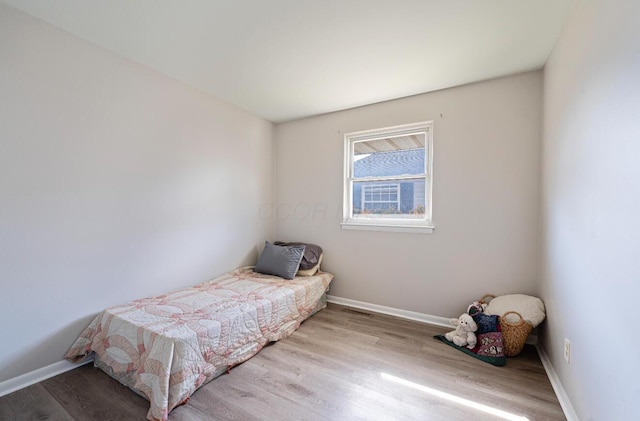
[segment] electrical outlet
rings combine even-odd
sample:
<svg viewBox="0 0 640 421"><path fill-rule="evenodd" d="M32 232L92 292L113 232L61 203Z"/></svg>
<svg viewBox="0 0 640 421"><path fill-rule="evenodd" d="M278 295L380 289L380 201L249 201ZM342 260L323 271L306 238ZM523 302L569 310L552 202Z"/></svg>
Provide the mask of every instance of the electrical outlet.
<svg viewBox="0 0 640 421"><path fill-rule="evenodd" d="M564 357L567 363L570 364L571 362L571 345L570 341L566 338L565 337L564 344Z"/></svg>

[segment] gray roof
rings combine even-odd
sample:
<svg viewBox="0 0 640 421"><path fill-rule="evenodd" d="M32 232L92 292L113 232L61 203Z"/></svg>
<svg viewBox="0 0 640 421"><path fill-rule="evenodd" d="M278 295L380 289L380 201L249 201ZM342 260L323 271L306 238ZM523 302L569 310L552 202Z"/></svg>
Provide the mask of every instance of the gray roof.
<svg viewBox="0 0 640 421"><path fill-rule="evenodd" d="M424 149L411 149L409 150L401 150L385 152L378 152L354 162L354 177L387 176L421 174L425 172L425 153Z"/></svg>

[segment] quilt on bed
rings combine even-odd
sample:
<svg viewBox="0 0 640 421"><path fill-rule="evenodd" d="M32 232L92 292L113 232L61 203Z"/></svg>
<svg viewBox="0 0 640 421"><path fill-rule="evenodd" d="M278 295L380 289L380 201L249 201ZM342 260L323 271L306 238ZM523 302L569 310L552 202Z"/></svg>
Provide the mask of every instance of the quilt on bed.
<svg viewBox="0 0 640 421"><path fill-rule="evenodd" d="M102 368L108 367L109 374L145 397L151 402L147 418L151 420L166 420L170 411L175 407L186 402L192 393L223 370L246 360L257 353L268 342L280 340L294 332L304 320L325 305L323 298L334 275L320 272L316 276L300 277L288 280L273 276L257 274L248 266L201 284L156 297L138 300L104 310L82 333L64 357L77 362L93 351Z"/></svg>

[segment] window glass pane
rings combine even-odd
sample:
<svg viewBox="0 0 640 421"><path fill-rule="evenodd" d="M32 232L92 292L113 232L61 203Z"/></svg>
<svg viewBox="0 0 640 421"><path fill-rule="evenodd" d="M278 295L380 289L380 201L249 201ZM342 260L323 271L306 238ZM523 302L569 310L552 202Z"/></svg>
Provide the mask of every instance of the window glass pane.
<svg viewBox="0 0 640 421"><path fill-rule="evenodd" d="M369 182L357 181L353 183L353 190L364 194L353 194L353 218L382 218L405 219L423 219L425 215L425 178L420 178L406 180L384 181Z"/></svg>
<svg viewBox="0 0 640 421"><path fill-rule="evenodd" d="M354 152L353 173L354 178L367 177L382 177L404 175L416 175L425 173L425 133L419 133L410 135L355 142L353 147Z"/></svg>

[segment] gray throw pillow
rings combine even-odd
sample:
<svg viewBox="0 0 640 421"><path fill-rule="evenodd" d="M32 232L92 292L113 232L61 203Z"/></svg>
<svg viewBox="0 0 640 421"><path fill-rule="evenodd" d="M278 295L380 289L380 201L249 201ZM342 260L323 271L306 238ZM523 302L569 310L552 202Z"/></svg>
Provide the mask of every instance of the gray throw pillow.
<svg viewBox="0 0 640 421"><path fill-rule="evenodd" d="M305 246L277 246L265 241L265 247L259 258L253 271L264 274L275 275L287 279L293 279L297 272L305 250Z"/></svg>
<svg viewBox="0 0 640 421"><path fill-rule="evenodd" d="M314 244L298 242L284 242L276 241L273 245L284 246L304 246L305 248L303 258L300 264L299 270L308 270L313 268L318 265L320 257L322 254L322 248Z"/></svg>

